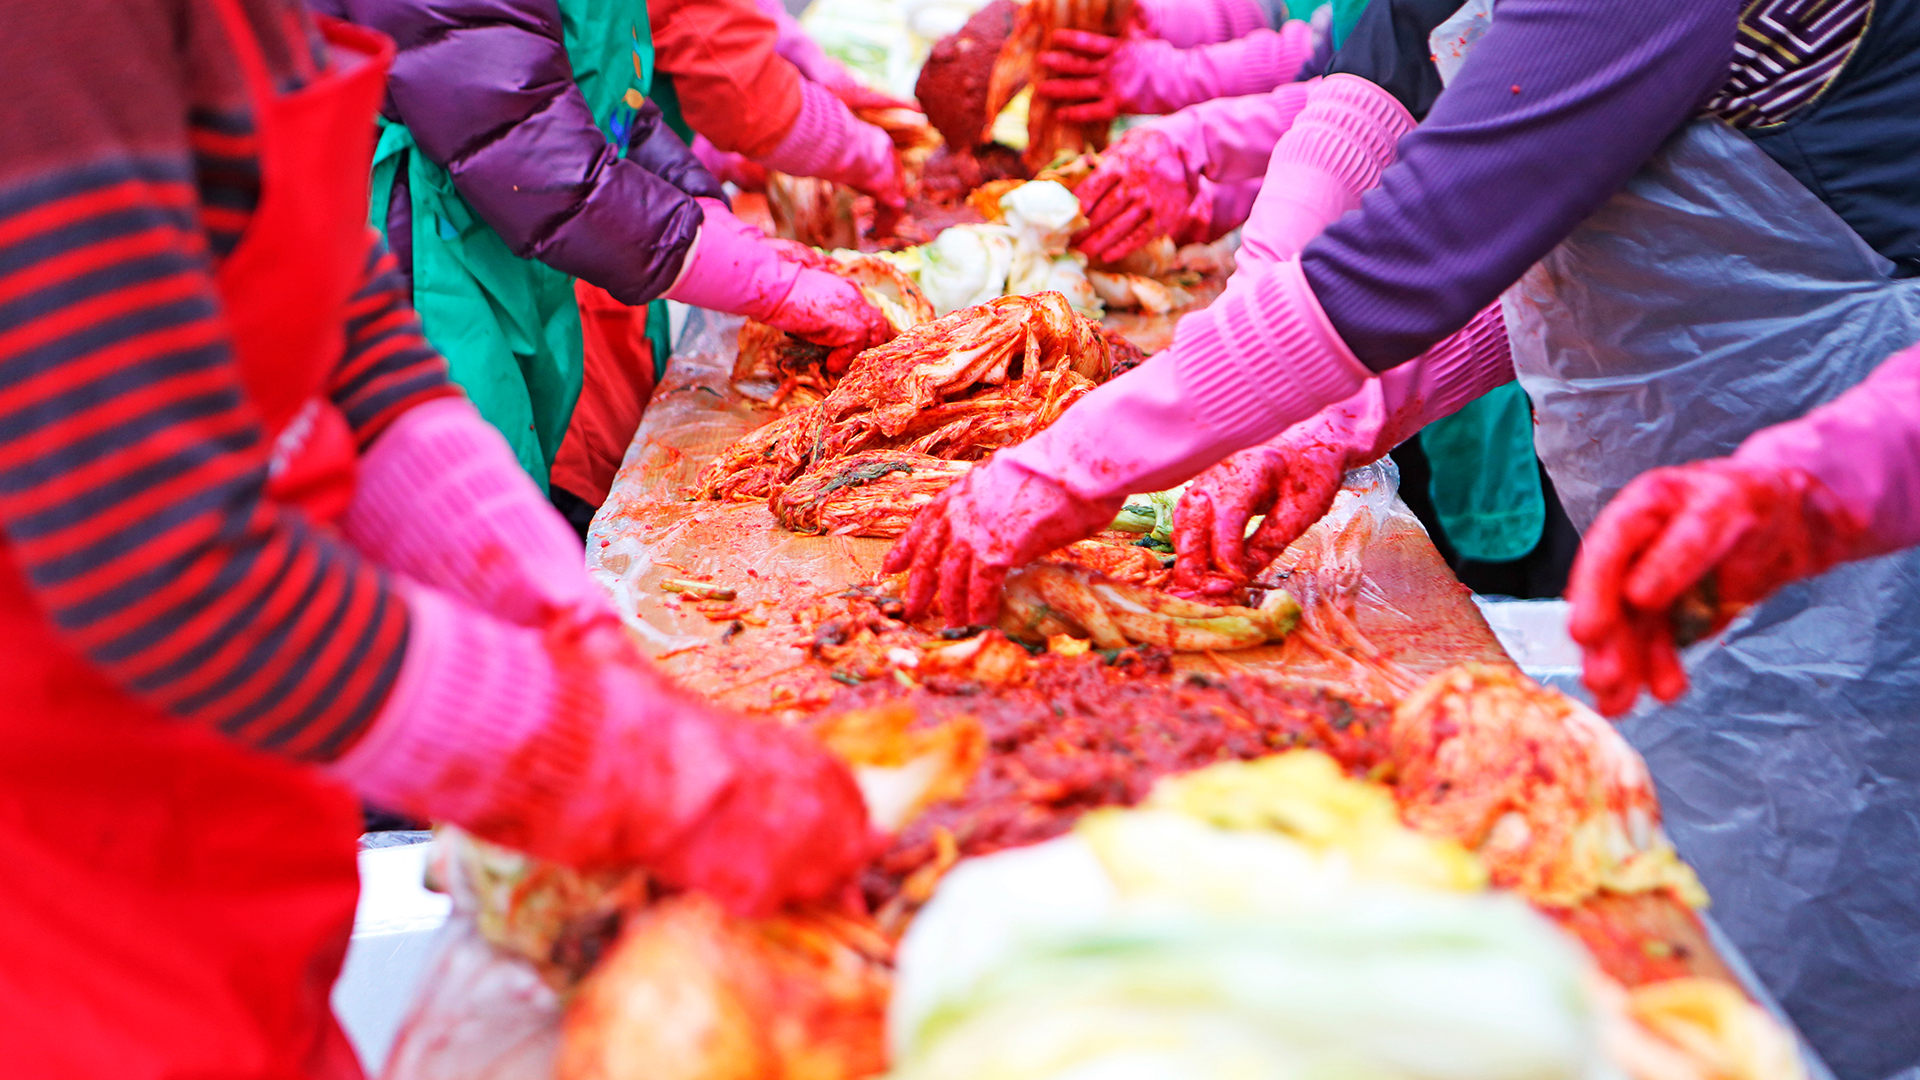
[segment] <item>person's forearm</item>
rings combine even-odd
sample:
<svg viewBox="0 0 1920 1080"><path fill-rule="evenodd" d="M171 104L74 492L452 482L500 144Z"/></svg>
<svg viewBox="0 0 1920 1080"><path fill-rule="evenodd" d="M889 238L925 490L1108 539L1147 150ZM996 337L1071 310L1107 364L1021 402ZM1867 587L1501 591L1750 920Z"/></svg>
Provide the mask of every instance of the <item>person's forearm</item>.
<svg viewBox="0 0 1920 1080"><path fill-rule="evenodd" d="M1736 458L1781 468L1801 468L1819 478L1867 528L1854 558L1920 545L1920 345L1893 355L1861 384L1802 418L1765 429L1749 437L1734 454Z"/></svg>
<svg viewBox="0 0 1920 1080"><path fill-rule="evenodd" d="M756 159L769 153L789 134L799 113L802 76L793 64L776 54L777 27L748 0L664 0L649 7L658 71L672 78L686 123L720 149Z"/></svg>
<svg viewBox="0 0 1920 1080"><path fill-rule="evenodd" d="M346 419L359 447L364 451L394 419L411 408L438 397L461 397L461 390L450 381L446 362L426 341L394 259L374 231L369 228L367 264L362 283L345 310L347 342L344 355L329 384L329 394Z"/></svg>
<svg viewBox="0 0 1920 1080"><path fill-rule="evenodd" d="M602 132L572 76L555 0L448 0L430 7L419 0L390 3L348 0L347 8L357 20L391 35L399 46L389 83L390 103L426 157L448 169L458 193L514 252L598 285L624 302L637 304L659 297L677 274L701 218L689 195L618 154Z"/></svg>
<svg viewBox="0 0 1920 1080"><path fill-rule="evenodd" d="M1275 145L1291 126L1307 99L1308 83L1291 83L1260 95L1218 99L1191 106L1142 125L1164 133L1174 145L1190 176L1200 176L1219 184L1263 177Z"/></svg>
<svg viewBox="0 0 1920 1080"><path fill-rule="evenodd" d="M1255 0L1140 0L1138 6L1150 32L1178 48L1187 48L1237 39L1259 29L1271 29L1268 10Z"/></svg>
<svg viewBox="0 0 1920 1080"><path fill-rule="evenodd" d="M0 284L33 319L0 343L0 391L13 403L0 420L0 543L59 635L115 683L172 715L265 750L299 758L327 758L351 741L372 717L395 677L408 634L407 616L382 573L300 513L274 504L266 495L270 443L245 392L229 348L204 234L194 231L190 185L139 184L147 202L116 195L92 164L37 182L30 199L12 198L0 234L26 238L0 247ZM67 220L70 245L33 255L44 231L8 228L36 217ZM94 276L46 273L54 258L91 260L111 270L110 287ZM87 392L76 397L67 383L82 374ZM176 175L192 175L183 159Z"/></svg>
<svg viewBox="0 0 1920 1080"><path fill-rule="evenodd" d="M1304 22L1292 21L1275 30L1258 30L1236 40L1184 49L1171 49L1150 41L1132 46L1138 56L1130 61L1133 71L1124 78L1116 73L1115 80L1127 84L1122 98L1130 111L1146 114L1168 114L1205 101L1266 93L1295 80L1312 53L1311 33Z"/></svg>
<svg viewBox="0 0 1920 1080"><path fill-rule="evenodd" d="M1332 224L1304 253L1305 272L1328 316L1358 357L1377 371L1417 355L1471 318L1614 193L1699 106L1727 75L1738 9L1733 0L1678 5L1646 0L1504 0L1498 17L1421 127L1403 141L1398 159L1360 211Z"/></svg>

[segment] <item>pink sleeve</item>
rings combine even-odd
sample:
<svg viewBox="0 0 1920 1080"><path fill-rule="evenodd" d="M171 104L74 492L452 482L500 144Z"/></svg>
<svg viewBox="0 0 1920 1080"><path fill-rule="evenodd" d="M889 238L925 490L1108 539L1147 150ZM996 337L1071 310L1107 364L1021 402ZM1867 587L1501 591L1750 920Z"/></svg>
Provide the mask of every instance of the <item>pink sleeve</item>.
<svg viewBox="0 0 1920 1080"><path fill-rule="evenodd" d="M1144 14L1149 30L1157 37L1179 49L1233 40L1257 30L1270 28L1266 12L1256 0L1138 0L1138 9Z"/></svg>
<svg viewBox="0 0 1920 1080"><path fill-rule="evenodd" d="M1427 424L1450 415L1494 389L1516 378L1501 307L1497 302L1482 310L1463 328L1413 360L1382 373L1376 381L1380 389L1385 420L1379 443L1380 454L1402 443Z"/></svg>
<svg viewBox="0 0 1920 1080"><path fill-rule="evenodd" d="M1859 385L1800 419L1763 429L1748 438L1733 455L1738 459L1777 468L1802 468L1822 481L1859 520L1869 524L1854 558L1885 553L1920 544L1920 344L1893 355Z"/></svg>
<svg viewBox="0 0 1920 1080"><path fill-rule="evenodd" d="M1312 54L1312 32L1306 23L1297 20L1286 23L1280 30L1258 30L1237 40L1179 50L1162 41L1149 40L1130 43L1108 75L1126 111L1143 114L1169 114L1190 105L1221 98L1263 94L1295 79Z"/></svg>
<svg viewBox="0 0 1920 1080"><path fill-rule="evenodd" d="M1259 178L1266 173L1274 148L1305 106L1312 83L1289 83L1267 93L1213 100L1194 105L1143 125L1166 136L1177 150L1189 176L1202 176L1219 184Z"/></svg>

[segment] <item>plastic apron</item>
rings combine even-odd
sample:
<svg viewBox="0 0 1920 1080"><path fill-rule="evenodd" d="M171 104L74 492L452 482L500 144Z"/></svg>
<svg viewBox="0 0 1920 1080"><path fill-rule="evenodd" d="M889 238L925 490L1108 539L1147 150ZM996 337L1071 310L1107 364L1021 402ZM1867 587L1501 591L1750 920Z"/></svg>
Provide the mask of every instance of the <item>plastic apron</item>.
<svg viewBox="0 0 1920 1080"><path fill-rule="evenodd" d="M1653 768L1669 832L1716 899L1712 913L1841 1080L1920 1075L1920 726L1920 551L1850 565L1784 590L1690 659L1691 692L1674 707L1646 708L1621 726ZM1853 386L1892 353L1920 339L1920 279L1892 280L1889 265L1826 206L1743 135L1704 119L1682 130L1613 198L1508 291L1504 306L1520 379L1536 408L1538 447L1573 522L1583 530L1624 483L1648 468L1726 454L1754 430L1801 415Z"/></svg>
<svg viewBox="0 0 1920 1080"><path fill-rule="evenodd" d="M170 717L122 692L57 637L4 546L0 550L0 867L0 1035L8 1076L132 1079L352 1080L361 1071L327 1004L350 935L357 888L358 800L318 770L253 751ZM375 34L336 24L323 26L335 63L306 88L276 96L237 0L219 0L217 6L246 73L261 143L262 201L217 280L242 382L276 440L267 495L321 518L342 508L352 486L353 444L324 391L342 352L345 307L365 268L365 175L392 45Z"/></svg>
<svg viewBox="0 0 1920 1080"><path fill-rule="evenodd" d="M375 225L383 224L398 168L405 167L412 212L413 300L428 340L448 361L451 375L486 419L504 434L523 467L545 488L582 386L583 353L581 321L571 276L533 260L520 258L466 203L446 169L425 157L404 125L384 121L371 176ZM654 56L644 0L559 0L563 34L576 82L604 133L623 152L631 118L652 81ZM664 307L657 320L664 333Z"/></svg>

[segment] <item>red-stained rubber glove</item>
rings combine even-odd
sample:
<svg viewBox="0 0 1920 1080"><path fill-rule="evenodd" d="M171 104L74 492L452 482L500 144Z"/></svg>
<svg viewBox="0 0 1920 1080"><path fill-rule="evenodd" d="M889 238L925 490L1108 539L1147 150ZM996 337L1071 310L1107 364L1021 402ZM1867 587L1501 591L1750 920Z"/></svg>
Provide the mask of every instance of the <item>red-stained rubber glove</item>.
<svg viewBox="0 0 1920 1080"><path fill-rule="evenodd" d="M1377 428L1361 403L1378 396L1365 391L1287 430L1272 441L1239 452L1205 471L1185 490L1175 511L1173 542L1176 553L1175 590L1200 596L1224 595L1244 585L1330 509L1347 470L1376 459ZM1248 523L1263 513L1266 517L1250 537L1247 533Z"/></svg>
<svg viewBox="0 0 1920 1080"><path fill-rule="evenodd" d="M581 541L526 472L503 437L464 396L434 399L413 407L394 420L360 458L353 498L339 528L348 542L379 565L446 592L478 610L516 624L532 627L560 617L578 622L619 621L607 593L584 573Z"/></svg>
<svg viewBox="0 0 1920 1080"><path fill-rule="evenodd" d="M1177 556L1174 586L1180 592L1202 596L1226 594L1260 572L1330 509L1346 472L1377 460L1431 421L1450 414L1514 376L1501 307L1497 303L1480 312L1468 325L1419 357L1368 382L1358 393L1291 427L1269 442L1241 451L1200 474L1186 490L1175 512L1173 542ZM1253 517L1267 515L1250 538L1245 531Z"/></svg>
<svg viewBox="0 0 1920 1080"><path fill-rule="evenodd" d="M1261 29L1232 41L1181 49L1161 40L1137 36L1117 38L1076 30L1054 30L1048 50L1040 54L1039 64L1050 76L1035 83L1034 94L1055 101L1060 119L1075 123L1107 121L1123 114L1165 114L1212 99L1264 93L1293 80L1312 55L1312 33L1306 23L1295 20L1276 31Z"/></svg>
<svg viewBox="0 0 1920 1080"><path fill-rule="evenodd" d="M998 615L1007 573L1060 546L1082 539L1111 523L1124 502L1124 494L1090 499L1078 495L1004 451L974 469L924 507L888 554L882 567L886 573L910 573L905 599L907 617L916 619L930 611L936 598L948 625L956 627L990 625Z"/></svg>
<svg viewBox="0 0 1920 1080"><path fill-rule="evenodd" d="M1688 687L1675 639L1676 608L1698 586L1704 587L1710 614L1701 630L1717 633L1743 607L1764 598L1785 584L1821 573L1851 555L1867 528L1822 482L1803 469L1742 460L1736 456L1653 470L1635 479L1606 507L1584 538L1567 591L1573 606L1568 632L1585 649L1584 678L1603 714L1616 717L1631 708L1644 685L1663 701L1676 700Z"/></svg>
<svg viewBox="0 0 1920 1080"><path fill-rule="evenodd" d="M715 199L697 199L706 216L701 231L687 256L680 277L666 294L668 298L709 309L744 315L830 349L828 365L841 370L861 351L891 339L895 332L882 314L851 283L831 273L801 265Z"/></svg>
<svg viewBox="0 0 1920 1080"><path fill-rule="evenodd" d="M877 848L860 793L846 767L801 731L721 713L680 693L640 658L619 623L580 624L559 618L541 627L511 626L429 589L401 581L409 615L409 636L401 672L380 714L358 742L328 768L373 802L422 818L459 824L478 836L579 869L639 864L668 885L704 891L741 915L768 914L786 902L834 898Z"/></svg>
<svg viewBox="0 0 1920 1080"><path fill-rule="evenodd" d="M1074 245L1097 262L1114 262L1160 236L1180 237L1195 227L1194 216L1209 214L1211 200L1201 201L1199 188L1167 135L1150 128L1131 129L1101 154L1097 169L1075 190L1088 219L1090 226L1074 239Z"/></svg>

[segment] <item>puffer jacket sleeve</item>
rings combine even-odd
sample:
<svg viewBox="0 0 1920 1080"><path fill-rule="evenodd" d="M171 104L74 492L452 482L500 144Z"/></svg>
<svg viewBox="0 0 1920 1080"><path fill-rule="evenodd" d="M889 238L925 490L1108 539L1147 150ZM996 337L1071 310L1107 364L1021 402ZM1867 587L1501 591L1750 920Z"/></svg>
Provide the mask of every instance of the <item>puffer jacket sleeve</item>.
<svg viewBox="0 0 1920 1080"><path fill-rule="evenodd" d="M332 0L346 18L394 37L399 48L390 79L386 114L406 125L424 154L448 170L459 193L516 253L595 284L625 303L640 304L661 296L676 279L703 218L692 196L633 160L625 160L602 134L574 81L555 0Z"/></svg>
<svg viewBox="0 0 1920 1080"><path fill-rule="evenodd" d="M727 197L721 184L697 157L692 149L669 126L657 105L649 100L637 112L628 141L627 160L637 164L691 196L713 198L726 201Z"/></svg>

